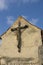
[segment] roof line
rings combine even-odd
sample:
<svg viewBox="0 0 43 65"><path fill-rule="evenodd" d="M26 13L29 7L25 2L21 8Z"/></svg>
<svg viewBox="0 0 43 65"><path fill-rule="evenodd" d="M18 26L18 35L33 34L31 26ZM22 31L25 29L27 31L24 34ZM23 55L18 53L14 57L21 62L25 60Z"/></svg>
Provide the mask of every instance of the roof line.
<svg viewBox="0 0 43 65"><path fill-rule="evenodd" d="M34 26L39 29L43 30L43 29L42 29L35 25L31 23L25 18L21 16L22 18L30 24Z"/></svg>
<svg viewBox="0 0 43 65"><path fill-rule="evenodd" d="M0 37L4 35L11 27L11 26L1 35L0 36Z"/></svg>
<svg viewBox="0 0 43 65"><path fill-rule="evenodd" d="M42 30L42 29L31 23L23 17L21 16L17 17L20 18L22 18L30 24L36 27L41 30ZM14 23L13 24L1 35L0 36L0 37L4 35L11 27Z"/></svg>

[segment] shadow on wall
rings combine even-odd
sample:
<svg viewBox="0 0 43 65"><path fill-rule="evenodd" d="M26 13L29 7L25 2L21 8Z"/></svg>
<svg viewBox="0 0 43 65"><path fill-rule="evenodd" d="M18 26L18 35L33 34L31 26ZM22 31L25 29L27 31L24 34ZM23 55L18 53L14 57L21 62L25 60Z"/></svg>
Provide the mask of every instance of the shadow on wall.
<svg viewBox="0 0 43 65"><path fill-rule="evenodd" d="M0 57L0 65L10 65L8 64L13 65L17 64L20 65L20 64L25 65L25 64L27 65L30 64L28 65L33 64L37 65L38 61L37 63L31 63L33 62L29 63L29 62L34 60L34 58L13 58L2 56L4 57Z"/></svg>
<svg viewBox="0 0 43 65"><path fill-rule="evenodd" d="M2 38L0 36L0 46L2 43Z"/></svg>

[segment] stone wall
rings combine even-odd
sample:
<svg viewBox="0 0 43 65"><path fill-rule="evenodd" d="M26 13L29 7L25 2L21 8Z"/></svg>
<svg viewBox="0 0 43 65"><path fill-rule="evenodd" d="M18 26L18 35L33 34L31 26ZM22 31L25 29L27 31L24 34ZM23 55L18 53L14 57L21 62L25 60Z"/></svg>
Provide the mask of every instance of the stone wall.
<svg viewBox="0 0 43 65"><path fill-rule="evenodd" d="M14 25L3 35L2 36L2 45L0 47L0 56L3 57L4 56L12 58L10 57L15 58L15 57L20 58L33 58L33 60L31 60L31 63L35 64L34 63L37 65L40 65L36 62L39 62L39 58L38 51L39 46L42 45L41 34L41 30L38 28L34 26L27 22L26 21L26 20L22 18L23 19L19 18L18 19L15 23L16 24L12 24ZM22 44L21 48L21 52L19 54L17 46L18 42L17 37L17 31L13 32L12 33L11 28L14 28L18 26L18 22L20 21L21 22L21 26L28 25L28 28L24 30L21 30L22 33L21 38ZM15 60L14 59L14 61L15 61ZM20 60L20 62L21 62L21 61ZM18 64L19 64L19 63L18 62ZM14 65L15 65L15 64L14 63ZM16 65L17 65L17 64L16 63ZM22 64L21 63L21 65L22 65ZM23 63L23 65L24 65L24 64ZM31 65L31 64L30 63L30 65Z"/></svg>

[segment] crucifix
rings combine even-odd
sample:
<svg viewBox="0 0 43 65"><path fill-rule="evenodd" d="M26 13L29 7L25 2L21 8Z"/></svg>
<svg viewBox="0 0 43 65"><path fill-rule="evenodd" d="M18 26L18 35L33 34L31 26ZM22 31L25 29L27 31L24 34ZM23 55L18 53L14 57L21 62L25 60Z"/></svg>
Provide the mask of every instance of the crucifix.
<svg viewBox="0 0 43 65"><path fill-rule="evenodd" d="M27 29L28 27L28 25L22 26L21 27L21 22L19 22L18 25L18 27L14 28L11 29L12 32L17 31L18 33L17 34L18 46L17 44L18 52L21 52L21 48L22 44L21 37L22 32L20 31L23 29Z"/></svg>

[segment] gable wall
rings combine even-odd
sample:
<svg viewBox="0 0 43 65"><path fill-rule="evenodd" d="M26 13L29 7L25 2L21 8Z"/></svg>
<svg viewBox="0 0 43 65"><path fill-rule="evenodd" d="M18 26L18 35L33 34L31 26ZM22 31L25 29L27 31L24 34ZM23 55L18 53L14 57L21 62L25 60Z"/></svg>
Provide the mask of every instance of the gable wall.
<svg viewBox="0 0 43 65"><path fill-rule="evenodd" d="M7 33L2 36L2 41L3 39L2 44L0 47L0 56L4 56L13 57L20 57L20 58L22 57L27 58L31 58L29 57L34 58L34 62L37 62L38 60L38 48L41 44L42 46L41 35L41 30L37 28L34 26L33 26L25 21L26 20L21 19L21 23L22 25L20 26L23 26L27 24L28 25L28 29L24 30L22 30L22 34L21 39L22 37L22 42L21 53L18 52L17 44L18 44L16 33L18 32L13 32L15 33L11 32L11 28L17 27L18 24L18 19L16 24L15 22L15 25L12 26L7 32Z"/></svg>

